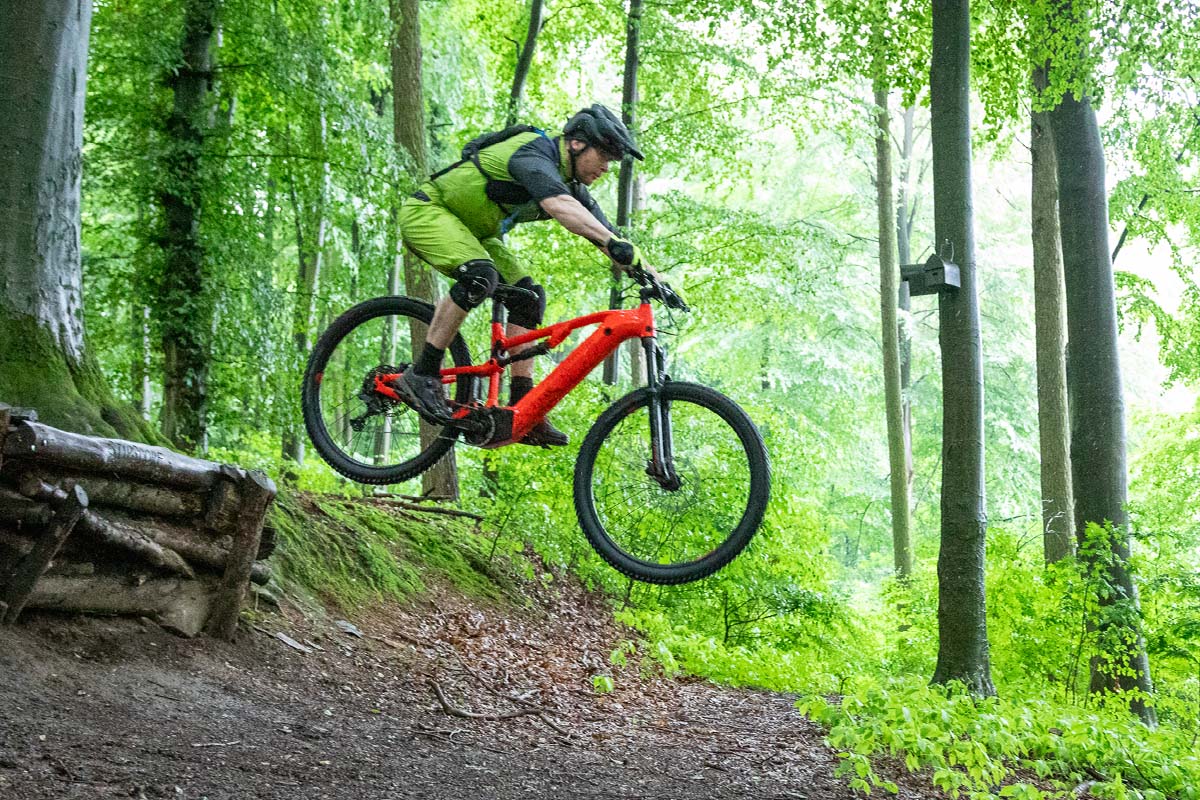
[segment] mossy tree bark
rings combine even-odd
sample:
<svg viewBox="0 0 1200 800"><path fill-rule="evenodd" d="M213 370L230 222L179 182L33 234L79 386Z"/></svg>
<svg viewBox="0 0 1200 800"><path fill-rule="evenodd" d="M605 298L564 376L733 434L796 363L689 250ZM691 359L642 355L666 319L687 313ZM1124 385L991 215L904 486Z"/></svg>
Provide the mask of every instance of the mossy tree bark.
<svg viewBox="0 0 1200 800"><path fill-rule="evenodd" d="M969 67L970 21L969 0L934 0L931 93L935 237L942 254L960 266L962 288L939 292L940 344L943 367L943 418L941 528L938 576L939 648L934 683L961 682L976 694L989 695L996 693L991 680L986 620L985 581L986 515L984 477L982 351L975 260L969 107Z"/></svg>
<svg viewBox="0 0 1200 800"><path fill-rule="evenodd" d="M389 5L393 30L391 56L395 143L399 149L410 157L413 168L418 176L428 175L428 163L422 77L419 13L419 0L392 0ZM406 252L396 255L398 265L402 258L405 292L410 296L436 304L439 299L439 288L430 268ZM457 500L459 496L457 466L454 451L450 450L448 454L422 476L422 494ZM438 428L421 422L421 444L432 441L438 434ZM414 348L420 348L425 338L425 326L413 324L412 339Z"/></svg>
<svg viewBox="0 0 1200 800"><path fill-rule="evenodd" d="M1034 111L1031 116L1031 150L1032 160L1031 221L1033 256L1041 491L1044 553L1045 563L1054 563L1075 553L1072 486L1070 477L1068 412L1066 388L1064 278L1058 216L1058 187L1053 143L1047 111ZM1037 88L1044 88L1044 71L1033 79Z"/></svg>
<svg viewBox="0 0 1200 800"><path fill-rule="evenodd" d="M894 566L896 574L902 579L911 576L913 564L909 518L908 466L906 456L900 373L899 343L896 306L898 265L896 255L890 124L887 86L883 79L877 78L872 82L876 111L876 182L879 238L880 296L886 417L889 455Z"/></svg>
<svg viewBox="0 0 1200 800"><path fill-rule="evenodd" d="M212 314L207 260L200 233L203 198L202 154L210 108L210 89L214 66L211 52L220 0L188 0L179 50L179 66L165 78L174 98L172 110L165 122L164 140L167 144L160 173L163 179L156 193L163 212L161 239L164 262L153 315L161 329L164 361L162 432L176 447L190 452L206 449L208 384Z"/></svg>
<svg viewBox="0 0 1200 800"><path fill-rule="evenodd" d="M82 313L82 277L80 261L80 168L87 57L92 5L88 0L32 0L7 5L0 29L0 109L0 142L8 151L0 163L0 402L36 409L46 423L69 430L138 439L152 437L134 411L113 399L98 366L86 350Z"/></svg>

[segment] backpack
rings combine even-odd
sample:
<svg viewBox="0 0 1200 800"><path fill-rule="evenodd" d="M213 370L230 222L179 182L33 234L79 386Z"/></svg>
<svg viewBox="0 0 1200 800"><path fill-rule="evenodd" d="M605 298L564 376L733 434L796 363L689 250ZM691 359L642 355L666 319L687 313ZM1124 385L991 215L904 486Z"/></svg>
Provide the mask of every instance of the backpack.
<svg viewBox="0 0 1200 800"><path fill-rule="evenodd" d="M500 143L520 134L534 132L546 138L545 131L530 125L518 124L506 128L501 131L484 133L471 140L462 148L460 160L431 175L430 180L434 180L468 162L472 162L480 172L490 183L493 179L483 170L479 160L479 152L487 147Z"/></svg>

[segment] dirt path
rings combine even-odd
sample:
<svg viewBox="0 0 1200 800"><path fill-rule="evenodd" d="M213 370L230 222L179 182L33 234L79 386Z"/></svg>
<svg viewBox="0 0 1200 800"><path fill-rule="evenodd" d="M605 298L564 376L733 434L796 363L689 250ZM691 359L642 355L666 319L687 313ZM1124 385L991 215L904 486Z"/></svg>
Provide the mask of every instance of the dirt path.
<svg viewBox="0 0 1200 800"><path fill-rule="evenodd" d="M129 798L391 799L558 798L795 798L845 800L856 796L832 773L837 759L822 743L820 730L796 713L788 697L642 675L637 662L617 670L608 657L626 633L604 621L609 616L578 593L546 603L539 611L514 616L448 596L422 609L358 615L349 634L330 620L265 614L233 644L176 638L147 622L30 616L16 628L0 629L0 799ZM894 776L906 799L934 797L914 778ZM598 695L591 683L597 673L613 677L615 690ZM457 712L519 715L494 721L453 716ZM274 636L287 633L306 653Z"/></svg>

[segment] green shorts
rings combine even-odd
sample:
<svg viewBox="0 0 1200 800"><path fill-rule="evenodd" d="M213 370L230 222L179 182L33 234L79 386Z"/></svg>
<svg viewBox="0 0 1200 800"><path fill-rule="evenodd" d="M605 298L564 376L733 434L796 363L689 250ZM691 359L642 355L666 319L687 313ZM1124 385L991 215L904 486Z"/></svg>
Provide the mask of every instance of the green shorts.
<svg viewBox="0 0 1200 800"><path fill-rule="evenodd" d="M494 264L504 283L513 285L526 276L523 266L516 256L496 237L476 238L462 221L444 206L410 197L405 200L400 209L399 221L403 243L417 256L448 277L459 266L471 260L487 260Z"/></svg>

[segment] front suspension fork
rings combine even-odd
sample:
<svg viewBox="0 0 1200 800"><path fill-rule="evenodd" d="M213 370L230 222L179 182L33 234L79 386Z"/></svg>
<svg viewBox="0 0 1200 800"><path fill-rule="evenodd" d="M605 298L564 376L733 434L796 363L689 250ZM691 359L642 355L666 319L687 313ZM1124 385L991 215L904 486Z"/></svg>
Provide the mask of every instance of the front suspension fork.
<svg viewBox="0 0 1200 800"><path fill-rule="evenodd" d="M662 400L661 387L670 379L665 370L665 353L654 337L646 337L641 340L646 356L648 387L650 391L649 411L651 439L651 456L645 471L666 491L675 491L680 488L681 482L675 470L673 459L673 437L669 403Z"/></svg>

